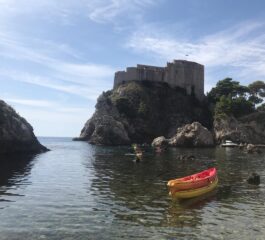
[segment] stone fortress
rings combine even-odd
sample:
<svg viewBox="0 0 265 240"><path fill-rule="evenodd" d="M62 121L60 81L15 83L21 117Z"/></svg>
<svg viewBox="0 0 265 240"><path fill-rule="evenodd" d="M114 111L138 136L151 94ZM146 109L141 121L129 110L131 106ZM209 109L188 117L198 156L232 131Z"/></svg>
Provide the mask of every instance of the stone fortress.
<svg viewBox="0 0 265 240"><path fill-rule="evenodd" d="M144 81L163 82L167 83L172 87L178 87L182 88L186 90L187 94L194 94L198 100L202 100L204 97L204 66L195 62L188 61L184 60L175 60L172 62L168 62L166 67L159 67L155 66L143 65L138 64L137 67L129 67L124 71L119 71L115 73L114 84L114 88L123 83L130 81Z"/></svg>

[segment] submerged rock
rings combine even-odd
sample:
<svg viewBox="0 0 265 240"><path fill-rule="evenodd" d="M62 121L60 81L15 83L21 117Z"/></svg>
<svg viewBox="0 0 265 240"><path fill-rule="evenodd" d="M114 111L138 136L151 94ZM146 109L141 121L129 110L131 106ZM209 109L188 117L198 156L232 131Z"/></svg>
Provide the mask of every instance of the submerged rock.
<svg viewBox="0 0 265 240"><path fill-rule="evenodd" d="M260 177L257 173L253 173L248 177L247 182L250 184L255 185L259 185L260 183Z"/></svg>
<svg viewBox="0 0 265 240"><path fill-rule="evenodd" d="M0 154L13 153L21 152L26 153L39 153L47 151L48 149L39 143L33 132L32 126L23 118L17 113L15 111L12 107L5 103L4 101L0 100Z"/></svg>
<svg viewBox="0 0 265 240"><path fill-rule="evenodd" d="M246 149L247 153L253 153L256 149L255 145L251 144L247 144Z"/></svg>

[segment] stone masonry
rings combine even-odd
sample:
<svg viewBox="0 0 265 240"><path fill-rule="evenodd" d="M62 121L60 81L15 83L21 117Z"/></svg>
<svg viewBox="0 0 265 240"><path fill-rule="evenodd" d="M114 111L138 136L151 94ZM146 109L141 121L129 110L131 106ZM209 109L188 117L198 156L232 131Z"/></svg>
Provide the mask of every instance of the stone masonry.
<svg viewBox="0 0 265 240"><path fill-rule="evenodd" d="M194 93L197 99L202 100L204 97L204 66L195 62L192 62L184 60L175 60L172 62L168 62L166 67L159 67L155 66L143 65L138 64L137 67L129 67L124 71L119 71L115 73L114 84L114 88L123 83L130 81L144 81L163 82L167 83L172 87L180 87L187 90L185 91L189 94Z"/></svg>

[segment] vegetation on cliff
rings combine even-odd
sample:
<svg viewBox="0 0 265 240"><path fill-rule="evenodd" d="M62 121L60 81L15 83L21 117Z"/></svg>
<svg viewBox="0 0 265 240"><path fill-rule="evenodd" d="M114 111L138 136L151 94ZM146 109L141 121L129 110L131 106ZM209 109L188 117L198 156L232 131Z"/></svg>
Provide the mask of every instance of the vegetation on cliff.
<svg viewBox="0 0 265 240"><path fill-rule="evenodd" d="M214 118L214 128L213 130L216 142L219 143L228 139L235 142L254 143L265 143L265 111L264 104L258 105L262 103L265 96L265 83L262 81L256 81L246 86L240 85L238 81L234 81L230 78L226 78L226 79L219 81L216 86L207 95L212 107L212 111Z"/></svg>
<svg viewBox="0 0 265 240"><path fill-rule="evenodd" d="M241 84L237 81L232 80L232 78L227 78L223 80L220 80L214 88L207 95L209 100L214 106L213 111L215 118L221 118L227 116L232 116L238 118L254 112L257 110L261 110L264 108L264 104L256 109L256 105L262 103L265 96L265 83L262 81L256 81L252 83L247 86L239 85Z"/></svg>

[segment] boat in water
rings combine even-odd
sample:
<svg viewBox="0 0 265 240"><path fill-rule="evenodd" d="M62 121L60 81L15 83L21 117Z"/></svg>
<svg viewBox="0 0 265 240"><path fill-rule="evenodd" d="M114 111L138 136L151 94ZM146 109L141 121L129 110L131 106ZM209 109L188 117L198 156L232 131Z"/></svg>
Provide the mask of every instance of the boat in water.
<svg viewBox="0 0 265 240"><path fill-rule="evenodd" d="M211 168L201 172L188 176L181 178L179 178L168 181L167 185L170 191L182 190L186 190L191 189L203 187L208 185L209 183L210 182L215 180L217 173L216 168Z"/></svg>
<svg viewBox="0 0 265 240"><path fill-rule="evenodd" d="M223 147L238 147L239 145L235 143L230 140L226 140L224 144L223 142L221 145Z"/></svg>
<svg viewBox="0 0 265 240"><path fill-rule="evenodd" d="M213 181L209 183L210 184L204 187L193 189L178 191L174 192L171 196L179 199L187 199L197 197L210 192L214 190L217 187L218 183L218 177L215 177L217 178Z"/></svg>
<svg viewBox="0 0 265 240"><path fill-rule="evenodd" d="M169 189L169 194L174 197L181 198L189 198L196 197L213 190L217 185L218 183L217 172L216 168L211 168L201 172L181 178L175 179L168 181L167 185Z"/></svg>

